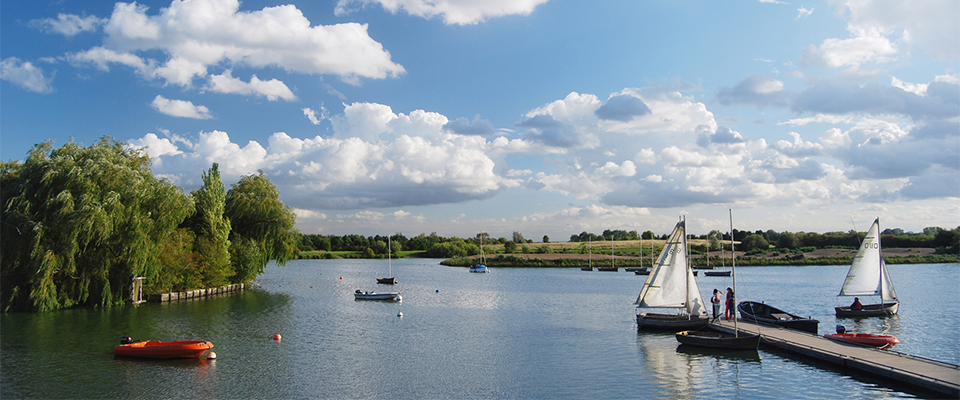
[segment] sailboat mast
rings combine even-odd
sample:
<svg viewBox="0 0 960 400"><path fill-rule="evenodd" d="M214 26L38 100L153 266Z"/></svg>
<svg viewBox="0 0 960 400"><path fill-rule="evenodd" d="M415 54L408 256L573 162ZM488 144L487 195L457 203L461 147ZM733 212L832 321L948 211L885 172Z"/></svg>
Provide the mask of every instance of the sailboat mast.
<svg viewBox="0 0 960 400"><path fill-rule="evenodd" d="M391 239L388 235L388 261L389 277L393 278L392 269L392 260Z"/></svg>
<svg viewBox="0 0 960 400"><path fill-rule="evenodd" d="M877 235L876 239L878 256L878 263L879 273L880 299L881 311L884 307L884 282L885 282L883 274L884 274L883 262L880 239L880 234L879 217L877 217L875 222L877 226Z"/></svg>
<svg viewBox="0 0 960 400"><path fill-rule="evenodd" d="M692 319L692 309L690 305L690 280L692 275L691 271L692 267L689 257L689 242L687 239L685 220L685 215L680 218L683 222L683 232L685 265L686 271L685 276L686 282L684 290L686 294L686 299L685 304L687 309L688 319Z"/></svg>
<svg viewBox="0 0 960 400"><path fill-rule="evenodd" d="M732 213L732 209L729 209L730 221L731 248L732 258L732 268L731 272L733 283L734 296L736 296L737 290L736 280L735 265L735 261L734 238L733 234ZM734 320L735 336L738 336L738 326L736 314L736 305L735 303L733 311L734 315Z"/></svg>

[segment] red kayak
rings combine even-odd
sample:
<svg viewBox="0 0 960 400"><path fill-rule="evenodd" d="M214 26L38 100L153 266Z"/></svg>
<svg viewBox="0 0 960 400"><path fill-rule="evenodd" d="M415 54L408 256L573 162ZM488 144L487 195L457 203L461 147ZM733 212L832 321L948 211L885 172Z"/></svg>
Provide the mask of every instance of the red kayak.
<svg viewBox="0 0 960 400"><path fill-rule="evenodd" d="M831 339L849 342L886 349L900 343L899 339L893 336L862 333L836 333L832 334L826 334L824 337Z"/></svg>
<svg viewBox="0 0 960 400"><path fill-rule="evenodd" d="M168 358L193 358L198 357L215 346L210 341L194 340L188 341L171 341L167 342L159 341L144 341L133 343L122 344L115 347L115 356L170 359Z"/></svg>

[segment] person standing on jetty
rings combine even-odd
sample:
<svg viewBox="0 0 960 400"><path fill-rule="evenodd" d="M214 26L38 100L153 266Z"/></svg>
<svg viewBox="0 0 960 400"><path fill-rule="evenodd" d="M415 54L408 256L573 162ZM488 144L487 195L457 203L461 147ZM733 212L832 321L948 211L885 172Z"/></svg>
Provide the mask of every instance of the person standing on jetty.
<svg viewBox="0 0 960 400"><path fill-rule="evenodd" d="M716 321L718 319L720 310L721 303L721 299L719 290L715 288L713 291L713 296L711 297L711 301L713 308L713 316L712 321Z"/></svg>
<svg viewBox="0 0 960 400"><path fill-rule="evenodd" d="M732 318L736 318L735 301L735 295L732 289L728 287L726 294L726 302L725 319L729 320Z"/></svg>

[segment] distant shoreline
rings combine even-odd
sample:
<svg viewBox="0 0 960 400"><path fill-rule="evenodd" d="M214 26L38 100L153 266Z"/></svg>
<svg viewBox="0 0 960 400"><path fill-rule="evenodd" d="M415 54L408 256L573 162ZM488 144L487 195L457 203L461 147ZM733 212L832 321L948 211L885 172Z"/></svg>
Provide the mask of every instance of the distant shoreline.
<svg viewBox="0 0 960 400"><path fill-rule="evenodd" d="M486 257L484 263L489 267L581 267L591 265L595 267L603 266L632 267L651 266L651 256L640 257L631 255L627 256L593 255L574 253L557 253L531 254L498 254L491 257ZM766 252L762 255L746 255L741 251L736 252L736 266L764 266L847 265L852 263L856 250L844 249L819 249L808 253L779 253L775 251ZM936 254L933 248L895 248L883 251L886 264L960 263L960 256L953 254ZM709 253L709 265L707 255L693 255L690 260L694 267L712 266L717 268L730 267L731 263L729 251L725 252L725 259L721 260L719 251ZM480 257L458 257L445 260L440 264L448 266L469 266L478 262Z"/></svg>

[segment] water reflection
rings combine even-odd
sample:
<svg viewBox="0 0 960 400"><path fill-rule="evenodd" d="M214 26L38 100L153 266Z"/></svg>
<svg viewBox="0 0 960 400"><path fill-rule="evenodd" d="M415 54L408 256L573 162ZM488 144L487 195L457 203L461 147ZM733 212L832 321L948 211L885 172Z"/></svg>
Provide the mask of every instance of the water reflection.
<svg viewBox="0 0 960 400"><path fill-rule="evenodd" d="M642 362L648 371L654 375L656 384L659 388L660 395L667 398L697 398L696 382L704 375L704 362L694 357L676 357L676 341L673 333L645 333L638 333L637 342Z"/></svg>

